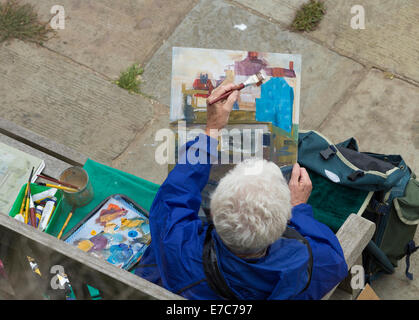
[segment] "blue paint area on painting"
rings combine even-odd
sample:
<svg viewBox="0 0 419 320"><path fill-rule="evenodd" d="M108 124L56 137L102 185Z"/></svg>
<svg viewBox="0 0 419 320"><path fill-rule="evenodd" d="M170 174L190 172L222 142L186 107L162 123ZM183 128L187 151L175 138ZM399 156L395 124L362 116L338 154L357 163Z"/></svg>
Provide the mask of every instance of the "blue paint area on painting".
<svg viewBox="0 0 419 320"><path fill-rule="evenodd" d="M236 100L233 106L233 109L231 110L239 110L239 106L237 101Z"/></svg>
<svg viewBox="0 0 419 320"><path fill-rule="evenodd" d="M134 230L132 230L128 232L128 236L132 238L134 238L138 236L138 232Z"/></svg>
<svg viewBox="0 0 419 320"><path fill-rule="evenodd" d="M110 248L111 255L108 257L107 261L113 264L125 263L132 255L133 253L132 249L127 245L123 243L122 243L118 245L112 245Z"/></svg>
<svg viewBox="0 0 419 320"><path fill-rule="evenodd" d="M283 78L277 77L273 77L261 86L261 97L256 99L256 120L263 122L270 122L274 125L290 133L292 128L292 119L294 96L293 90Z"/></svg>

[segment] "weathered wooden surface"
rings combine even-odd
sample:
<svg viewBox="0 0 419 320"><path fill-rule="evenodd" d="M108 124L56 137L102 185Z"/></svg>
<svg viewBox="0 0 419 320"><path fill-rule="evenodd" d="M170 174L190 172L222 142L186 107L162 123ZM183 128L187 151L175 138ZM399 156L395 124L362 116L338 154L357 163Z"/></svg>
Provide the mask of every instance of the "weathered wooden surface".
<svg viewBox="0 0 419 320"><path fill-rule="evenodd" d="M372 222L362 217L358 216L352 213L338 231L336 235L342 247L348 267L352 267L361 254L364 249L372 238L375 230L375 224Z"/></svg>
<svg viewBox="0 0 419 320"><path fill-rule="evenodd" d="M362 217L358 216L352 213L338 231L336 235L341 245L344 255L349 270L359 258L362 252L372 238L375 230L375 224L372 222ZM327 294L323 299L329 299L333 293L337 286Z"/></svg>
<svg viewBox="0 0 419 320"><path fill-rule="evenodd" d="M1 142L21 151L25 152L32 155L44 160L45 162L45 167L43 171L43 174L53 177L58 178L61 172L72 165L66 163L36 149L7 136L0 133L0 142Z"/></svg>
<svg viewBox="0 0 419 320"><path fill-rule="evenodd" d="M5 263L6 272L12 275L10 280L19 299L42 299L40 287L46 289L52 278L49 268L54 265L62 265L75 289L80 289L82 284L88 284L99 290L103 298L110 299L183 299L183 298L126 271L120 269L96 257L51 236L13 219L4 214L0 214L0 257ZM31 270L28 263L24 264L26 255L33 257L38 263L45 278L41 281ZM76 297L81 295L80 291L75 293Z"/></svg>
<svg viewBox="0 0 419 320"><path fill-rule="evenodd" d="M22 148L27 147L29 151L33 151L32 155L36 156L40 152L49 155L53 159L73 165L83 165L87 159L85 155L55 141L26 128L4 118L0 117L0 133L10 139L4 138L4 139L12 143L12 139L15 140L15 144L20 144Z"/></svg>

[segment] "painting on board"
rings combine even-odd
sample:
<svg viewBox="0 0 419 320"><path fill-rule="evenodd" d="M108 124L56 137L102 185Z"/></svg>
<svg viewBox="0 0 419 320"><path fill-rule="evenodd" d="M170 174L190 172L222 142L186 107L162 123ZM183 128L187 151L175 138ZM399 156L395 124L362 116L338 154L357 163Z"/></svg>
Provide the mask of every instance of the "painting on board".
<svg viewBox="0 0 419 320"><path fill-rule="evenodd" d="M278 163L275 153L275 148L272 144L274 143L272 127L271 123L260 123L258 124L229 124L221 131L218 139L219 143L217 147L217 158L211 160L212 166L209 178L207 184L201 193L202 198L201 207L205 210L209 209L210 203L210 196L217 186L220 179L231 169L238 163L245 159L252 158L261 158ZM195 140L200 132L205 132L205 124L189 124L185 130L184 142L178 135L179 123L172 123L172 128L175 133L175 143L174 147L175 163L179 163L179 149L185 142ZM174 165L169 165L169 171L173 169Z"/></svg>
<svg viewBox="0 0 419 320"><path fill-rule="evenodd" d="M99 257L116 266L123 269L129 269L139 261L151 241L151 237L149 221L146 215L120 195L113 195L95 212L76 228L70 236L63 241L76 246L80 249L93 255Z"/></svg>
<svg viewBox="0 0 419 320"><path fill-rule="evenodd" d="M170 121L182 120L189 124L204 124L206 120L206 100L214 88L230 83L239 84L258 72L263 72L266 78L261 86L253 86L247 87L240 91L239 99L235 104L229 120L229 124L239 124L268 123L272 124L272 134L279 165L293 164L297 158L297 150L299 115L301 72L301 56L297 54L289 54L227 50L174 47L172 54L172 71Z"/></svg>

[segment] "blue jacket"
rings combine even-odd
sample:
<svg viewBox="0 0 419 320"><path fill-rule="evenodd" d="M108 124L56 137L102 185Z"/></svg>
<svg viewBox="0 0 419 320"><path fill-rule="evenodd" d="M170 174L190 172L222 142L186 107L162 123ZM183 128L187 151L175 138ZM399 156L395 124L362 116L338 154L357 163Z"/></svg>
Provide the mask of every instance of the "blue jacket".
<svg viewBox="0 0 419 320"><path fill-rule="evenodd" d="M203 245L208 225L201 222L198 213L201 202L201 192L207 183L211 169L210 156L216 154L217 140L201 135L194 141L189 142L180 150L179 159L186 159L186 154L200 151L208 160L193 165L188 161L184 164L177 164L160 188L151 207L149 220L152 240L135 272L138 275L188 299L221 299L207 284L202 262ZM314 219L311 205L301 204L293 208L289 226L300 232L310 243L313 256L313 265L311 283L305 291L300 293L306 285L308 277L307 266L309 256L306 246L294 239L281 238L271 245L264 257L256 259L242 259L230 252L213 229L212 233L219 263L219 268L231 289L241 299L320 299L346 276L348 271L341 247L334 233L325 225Z"/></svg>

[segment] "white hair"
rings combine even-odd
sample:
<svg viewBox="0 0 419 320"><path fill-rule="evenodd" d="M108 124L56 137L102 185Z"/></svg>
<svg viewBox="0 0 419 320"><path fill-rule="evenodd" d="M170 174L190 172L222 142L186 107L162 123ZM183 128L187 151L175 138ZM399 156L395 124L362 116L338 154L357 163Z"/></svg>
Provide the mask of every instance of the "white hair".
<svg viewBox="0 0 419 320"><path fill-rule="evenodd" d="M226 174L220 181L211 198L211 214L215 229L225 245L236 254L248 254L260 252L279 239L285 230L288 221L291 217L291 203L289 187L278 166L272 162L258 159L250 159L240 163Z"/></svg>

